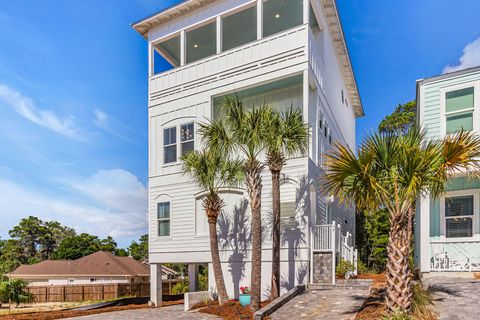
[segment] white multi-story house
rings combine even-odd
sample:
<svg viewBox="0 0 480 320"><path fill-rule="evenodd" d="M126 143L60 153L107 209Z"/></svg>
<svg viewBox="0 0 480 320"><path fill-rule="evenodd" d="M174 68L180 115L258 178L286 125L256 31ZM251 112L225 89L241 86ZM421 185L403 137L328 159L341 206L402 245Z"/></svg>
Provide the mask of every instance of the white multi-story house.
<svg viewBox="0 0 480 320"><path fill-rule="evenodd" d="M202 141L196 129L198 123L221 117L221 105L225 95L237 93L247 108L265 103L279 110L292 107L300 108L311 131L311 136L308 156L289 159L283 173L281 216L282 225L281 282L283 291L297 284L319 281L335 281L331 274L323 275L324 270L331 270L338 257L353 260L354 209L341 207L335 200L323 194L320 177L324 167L324 155L336 140L355 150L356 117L363 116L363 110L334 0L187 0L131 25L148 41L149 63L149 103L149 260L151 264L152 302L161 303L161 279L159 275L161 263L189 263L191 286L194 291L196 264L211 264L207 222L201 203L203 193L188 176L182 175L180 157L191 150L202 148ZM226 285L230 297L238 297L240 285L250 285L250 217L245 189L222 191L226 205L218 224L219 242ZM270 286L271 246L269 225L265 218L263 235L262 268L262 286L265 297ZM262 215L267 218L271 210L270 177L267 169L263 176ZM209 284L213 288L215 279L209 276ZM159 72L167 63L170 70Z"/></svg>
<svg viewBox="0 0 480 320"><path fill-rule="evenodd" d="M424 197L419 201L416 216L415 252L416 266L422 276L452 275L452 272L458 275L473 277L473 272L480 272L480 181L466 176L460 172L446 184L446 193L440 198L436 199L428 197ZM461 129L478 133L480 129L480 66L473 68L454 72L417 81L417 116L418 122L426 131L429 139L440 139Z"/></svg>

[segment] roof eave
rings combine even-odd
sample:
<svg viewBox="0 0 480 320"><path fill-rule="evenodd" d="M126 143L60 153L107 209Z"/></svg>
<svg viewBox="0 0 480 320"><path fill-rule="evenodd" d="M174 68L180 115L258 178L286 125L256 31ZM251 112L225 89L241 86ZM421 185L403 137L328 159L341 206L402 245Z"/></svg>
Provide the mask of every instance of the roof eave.
<svg viewBox="0 0 480 320"><path fill-rule="evenodd" d="M356 80L349 54L343 31L343 28L339 16L335 0L323 0L322 5L327 19L328 29L330 30L334 45L337 57L339 58L340 66L346 85L350 95L352 107L354 111L356 118L362 117L365 115ZM334 30L331 29L338 29L339 37L334 38Z"/></svg>

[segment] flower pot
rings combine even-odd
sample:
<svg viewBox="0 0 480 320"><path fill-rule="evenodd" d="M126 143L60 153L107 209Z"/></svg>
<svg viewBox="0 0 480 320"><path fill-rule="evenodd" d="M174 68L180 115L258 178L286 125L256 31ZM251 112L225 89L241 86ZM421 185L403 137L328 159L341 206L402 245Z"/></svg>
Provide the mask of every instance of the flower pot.
<svg viewBox="0 0 480 320"><path fill-rule="evenodd" d="M250 294L240 294L239 299L240 304L243 308L244 307L251 304L251 299Z"/></svg>

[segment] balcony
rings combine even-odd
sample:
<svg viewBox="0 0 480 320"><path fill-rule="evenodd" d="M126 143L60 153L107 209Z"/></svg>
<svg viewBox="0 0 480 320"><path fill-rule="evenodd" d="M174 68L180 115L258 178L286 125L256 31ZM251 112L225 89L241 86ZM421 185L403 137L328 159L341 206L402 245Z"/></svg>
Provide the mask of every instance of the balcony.
<svg viewBox="0 0 480 320"><path fill-rule="evenodd" d="M247 44L200 60L150 77L150 103L155 105L175 98L179 95L185 96L223 85L227 85L253 76L266 75L278 69L291 69L300 64L307 62L308 24L299 26Z"/></svg>

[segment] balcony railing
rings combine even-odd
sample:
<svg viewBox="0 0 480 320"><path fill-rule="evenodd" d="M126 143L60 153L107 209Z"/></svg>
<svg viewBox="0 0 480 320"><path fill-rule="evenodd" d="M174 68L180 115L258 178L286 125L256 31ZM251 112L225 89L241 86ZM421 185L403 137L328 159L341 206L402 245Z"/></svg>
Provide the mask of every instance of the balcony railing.
<svg viewBox="0 0 480 320"><path fill-rule="evenodd" d="M480 271L480 241L464 241L448 240L444 241L438 240L430 242L430 249L431 253L430 257L430 267L431 271Z"/></svg>

